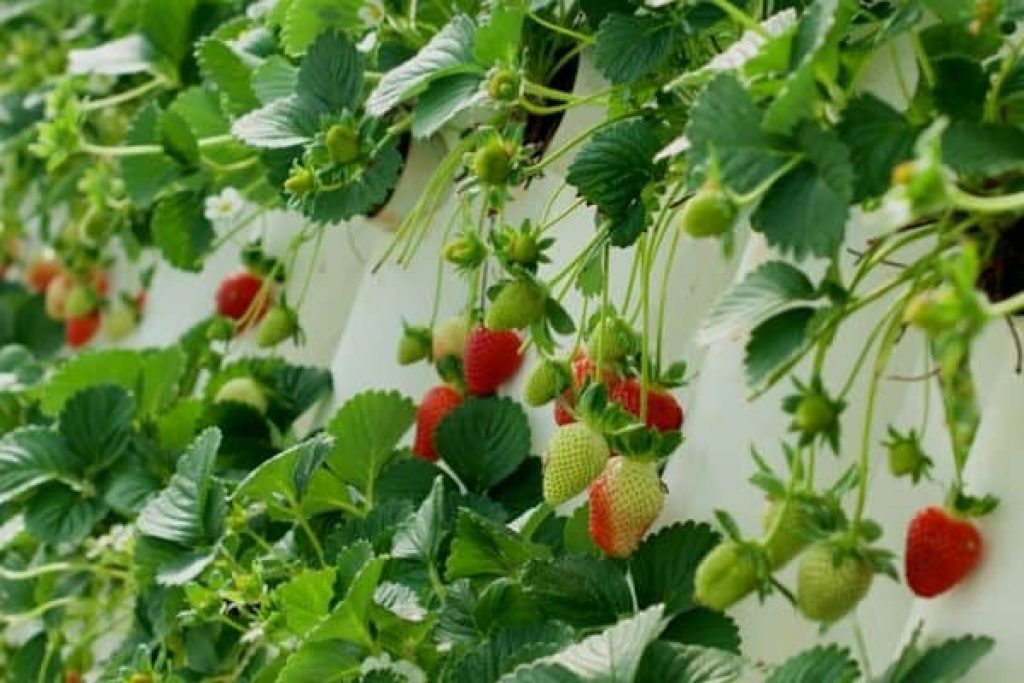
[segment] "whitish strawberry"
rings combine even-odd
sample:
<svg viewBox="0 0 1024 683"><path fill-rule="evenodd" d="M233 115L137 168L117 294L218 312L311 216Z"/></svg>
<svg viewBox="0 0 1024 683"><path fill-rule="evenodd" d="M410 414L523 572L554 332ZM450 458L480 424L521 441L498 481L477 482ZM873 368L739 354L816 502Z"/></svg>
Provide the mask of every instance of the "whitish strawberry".
<svg viewBox="0 0 1024 683"><path fill-rule="evenodd" d="M467 340L463 365L467 390L472 396L486 396L494 394L500 386L513 377L521 365L523 358L520 350L521 339L514 331L494 331L481 326L475 328L470 334Z"/></svg>
<svg viewBox="0 0 1024 683"><path fill-rule="evenodd" d="M942 594L959 583L979 565L983 549L983 541L978 529L967 520L955 517L941 507L933 506L919 511L910 523L907 534L904 558L907 583L917 596L929 598Z"/></svg>
<svg viewBox="0 0 1024 683"><path fill-rule="evenodd" d="M524 399L527 404L534 407L538 407L555 399L567 388L570 382L570 373L566 363L552 359L542 359L530 372L524 392Z"/></svg>
<svg viewBox="0 0 1024 683"><path fill-rule="evenodd" d="M89 286L81 284L75 284L70 290L65 301L65 315L70 318L79 317L86 315L94 310L97 306L97 298L95 294Z"/></svg>
<svg viewBox="0 0 1024 683"><path fill-rule="evenodd" d="M466 320L463 316L455 316L444 320L437 324L432 333L432 357L434 361L438 362L447 357L463 358L469 329Z"/></svg>
<svg viewBox="0 0 1024 683"><path fill-rule="evenodd" d="M810 620L828 623L839 620L855 608L865 596L870 588L875 573L871 564L853 552L840 550L829 544L819 543L811 547L801 555L798 569L797 588L797 605L801 613Z"/></svg>
<svg viewBox="0 0 1024 683"><path fill-rule="evenodd" d="M134 330L137 325L138 319L138 313L132 306L122 305L109 310L103 317L102 328L104 334L107 339L113 342L119 341L127 336Z"/></svg>
<svg viewBox="0 0 1024 683"><path fill-rule="evenodd" d="M66 310L66 304L68 295L74 284L71 276L65 273L60 273L51 280L46 288L45 297L45 309L47 316L56 321L62 321L67 317Z"/></svg>
<svg viewBox="0 0 1024 683"><path fill-rule="evenodd" d="M796 500L784 501L769 500L765 506L763 518L763 528L766 535L763 545L770 567L775 570L785 565L800 553L810 542L811 527L806 515Z"/></svg>
<svg viewBox="0 0 1024 683"><path fill-rule="evenodd" d="M723 611L754 591L758 584L757 570L754 556L752 552L733 541L725 541L716 546L699 564L695 577L695 597L700 604L714 610Z"/></svg>
<svg viewBox="0 0 1024 683"><path fill-rule="evenodd" d="M583 423L575 423L559 427L552 436L547 445L544 456L543 485L543 493L545 501L552 505L558 505L583 492L603 470L608 461L610 453L609 447L603 435L591 426Z"/></svg>
<svg viewBox="0 0 1024 683"><path fill-rule="evenodd" d="M684 417L682 408L676 399L672 394L657 387L649 387L647 393L647 413L646 422L647 426L663 432L680 430ZM620 404L624 410L640 418L642 410L642 383L635 379L626 379L613 386L609 393L610 400Z"/></svg>
<svg viewBox="0 0 1024 683"><path fill-rule="evenodd" d="M542 288L530 280L514 280L503 286L488 308L485 321L486 326L493 330L508 330L525 328L543 319L545 311L546 294Z"/></svg>
<svg viewBox="0 0 1024 683"><path fill-rule="evenodd" d="M664 502L665 492L653 460L644 460L622 456L615 456L608 460L604 470L591 485L589 491L589 526L590 534L596 545L606 554L613 557L626 557L633 553L651 525L660 513Z"/></svg>
<svg viewBox="0 0 1024 683"><path fill-rule="evenodd" d="M442 384L431 389L424 395L417 409L416 418L416 430L413 451L416 455L431 462L437 461L438 457L434 443L434 435L437 427L446 415L463 402L463 396L451 385Z"/></svg>
<svg viewBox="0 0 1024 683"><path fill-rule="evenodd" d="M264 391L257 382L248 377L238 377L230 380L220 387L213 401L218 404L231 403L246 405L252 408L262 415L266 413L268 406L267 398Z"/></svg>

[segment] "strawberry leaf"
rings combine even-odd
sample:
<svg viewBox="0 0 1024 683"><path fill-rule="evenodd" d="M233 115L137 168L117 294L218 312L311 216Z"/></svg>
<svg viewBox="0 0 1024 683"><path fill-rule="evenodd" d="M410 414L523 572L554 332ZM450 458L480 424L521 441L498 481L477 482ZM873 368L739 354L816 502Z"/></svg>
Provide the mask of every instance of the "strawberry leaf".
<svg viewBox="0 0 1024 683"><path fill-rule="evenodd" d="M632 83L658 69L665 63L685 34L685 26L671 13L629 15L613 12L602 21L596 36L594 59L599 70L614 84Z"/></svg>
<svg viewBox="0 0 1024 683"><path fill-rule="evenodd" d="M912 157L914 144L919 132L902 114L883 101L870 94L864 94L851 101L843 113L838 131L844 143L849 149L851 162L856 171L854 201L883 195L889 188L893 169L897 164Z"/></svg>
<svg viewBox="0 0 1024 683"><path fill-rule="evenodd" d="M525 413L519 404L508 398L470 399L450 412L438 426L435 436L437 451L463 484L472 492L483 493L513 473L529 455L530 443L530 431Z"/></svg>
<svg viewBox="0 0 1024 683"><path fill-rule="evenodd" d="M398 527L395 534L390 556L400 559L416 559L432 565L436 564L441 545L446 535L445 512L444 478L440 475L435 478L430 492L417 511Z"/></svg>
<svg viewBox="0 0 1024 683"><path fill-rule="evenodd" d="M289 3L279 3L288 6L281 33L282 44L288 55L297 56L304 54L319 36L331 31L352 31L362 25L358 13L362 3L358 0L293 0Z"/></svg>
<svg viewBox="0 0 1024 683"><path fill-rule="evenodd" d="M560 651L572 643L572 631L563 625L555 623L541 623L503 629L467 652L453 666L451 675L447 680L451 683L478 683L482 681L495 681L522 664Z"/></svg>
<svg viewBox="0 0 1024 683"><path fill-rule="evenodd" d="M788 310L767 319L752 330L745 351L744 362L748 384L752 387L756 387L769 378L776 369L796 354L803 346L806 341L808 328L814 315L814 309L803 307Z"/></svg>
<svg viewBox="0 0 1024 683"><path fill-rule="evenodd" d="M851 658L848 650L834 645L816 647L788 659L768 676L765 683L818 683L822 681L833 683L851 683L856 680L860 673L856 662Z"/></svg>
<svg viewBox="0 0 1024 683"><path fill-rule="evenodd" d="M368 490L385 466L401 455L397 445L415 421L415 404L409 399L396 392L369 391L358 395L348 400L339 410L327 425L327 432L336 438L335 444L327 458L327 467L342 480L356 486L363 491Z"/></svg>
<svg viewBox="0 0 1024 683"><path fill-rule="evenodd" d="M210 83L226 100L230 111L234 114L243 114L258 107L260 103L251 85L251 78L256 60L237 51L225 41L212 38L207 38L198 43L196 55L204 80Z"/></svg>
<svg viewBox="0 0 1024 683"><path fill-rule="evenodd" d="M673 524L646 538L628 561L638 603L642 608L662 603L667 617L694 607L693 601L694 577L697 566L703 558L719 541L719 536L709 525L689 522L685 524Z"/></svg>
<svg viewBox="0 0 1024 683"><path fill-rule="evenodd" d="M214 239L213 226L203 213L203 205L199 195L190 191L182 191L169 196L160 201L152 215L151 226L154 241L167 262L180 270L197 272L201 270L203 261Z"/></svg>
<svg viewBox="0 0 1024 683"><path fill-rule="evenodd" d="M446 567L446 575L449 580L486 576L512 576L530 560L549 557L550 552L548 548L530 542L504 527L468 509L459 509L454 538Z"/></svg>
<svg viewBox="0 0 1024 683"><path fill-rule="evenodd" d="M58 435L43 427L23 427L5 436L0 442L0 504L8 502L46 483L78 470L78 459Z"/></svg>
<svg viewBox="0 0 1024 683"><path fill-rule="evenodd" d="M674 681L678 683L729 683L738 679L745 667L745 663L742 657L726 651L705 647L660 641L655 641L645 652L638 671L636 680L650 681L659 680Z"/></svg>
<svg viewBox="0 0 1024 683"><path fill-rule="evenodd" d="M611 562L603 558L569 555L549 561L535 561L526 566L522 582L528 594L532 596L546 616L580 627L602 626L614 623L620 615L630 613L633 607L630 589L621 571Z"/></svg>

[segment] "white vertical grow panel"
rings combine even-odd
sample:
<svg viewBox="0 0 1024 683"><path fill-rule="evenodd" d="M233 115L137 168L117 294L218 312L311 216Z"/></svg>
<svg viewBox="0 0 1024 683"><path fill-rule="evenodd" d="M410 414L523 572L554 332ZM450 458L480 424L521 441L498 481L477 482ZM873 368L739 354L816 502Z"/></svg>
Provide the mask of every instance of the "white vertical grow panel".
<svg viewBox="0 0 1024 683"><path fill-rule="evenodd" d="M1024 422L1021 418L1021 407L1024 403L1024 378L1015 371L1017 353L1008 329L998 321L992 321L974 353L974 364L983 411L980 428L965 471L965 482L971 494L992 494L1000 498L1000 505L992 514L977 522L984 540L984 550L980 567L961 584L937 598L916 600L906 626L906 636L922 621L924 638L931 639L954 637L969 633L994 637L995 648L971 673L971 681L990 683L1017 683L1022 673L1020 646L1024 641L1024 624L1017 609L1021 602L1021 572L1024 567L1024 547L1020 540L1024 519L1021 485L1024 480L1024 460L1021 456L1021 445L1024 441ZM1016 321L1018 332L1024 327ZM941 497L932 502L941 505Z"/></svg>

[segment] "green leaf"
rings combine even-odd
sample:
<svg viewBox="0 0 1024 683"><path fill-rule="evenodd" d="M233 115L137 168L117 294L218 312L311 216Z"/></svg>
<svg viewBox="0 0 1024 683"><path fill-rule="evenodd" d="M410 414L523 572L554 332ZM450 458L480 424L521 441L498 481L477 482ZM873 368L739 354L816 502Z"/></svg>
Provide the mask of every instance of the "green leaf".
<svg viewBox="0 0 1024 683"><path fill-rule="evenodd" d="M586 555L594 557L601 557L602 553L589 533L589 502L577 507L563 529L563 545L566 553L578 555Z"/></svg>
<svg viewBox="0 0 1024 683"><path fill-rule="evenodd" d="M563 556L550 561L534 561L527 566L522 581L528 593L549 618L561 620L577 627L601 626L613 623L622 615L632 612L633 602L629 587L621 572L608 559L579 556Z"/></svg>
<svg viewBox="0 0 1024 683"><path fill-rule="evenodd" d="M282 29L282 45L288 54L294 56L302 55L319 36L333 30L350 31L362 26L358 14L362 4L361 0L292 0L288 8Z"/></svg>
<svg viewBox="0 0 1024 683"><path fill-rule="evenodd" d="M519 56L523 28L526 12L523 3L517 1L496 3L492 5L490 15L487 23L478 28L473 49L473 56L478 63L489 66L501 62L514 62Z"/></svg>
<svg viewBox="0 0 1024 683"><path fill-rule="evenodd" d="M705 87L693 109L685 134L692 147L688 154L691 186L696 187L707 177L712 161L717 165L724 184L740 193L750 192L783 167L792 153L777 148L773 139L761 129L762 113L747 92L734 75L722 74L717 76Z"/></svg>
<svg viewBox="0 0 1024 683"><path fill-rule="evenodd" d="M137 521L137 527L142 535L188 547L208 546L218 540L223 531L225 511L222 486L214 480L214 467L221 438L218 429L210 428L200 434L189 449L178 461L176 471L166 488L143 508Z"/></svg>
<svg viewBox="0 0 1024 683"><path fill-rule="evenodd" d="M443 476L448 479L448 475L436 465L421 458L411 457L411 453L408 457L402 456L383 469L377 480L375 487L375 498L383 502L392 500L407 501L416 506L420 505L432 491L433 483L437 476Z"/></svg>
<svg viewBox="0 0 1024 683"><path fill-rule="evenodd" d="M376 479L385 466L399 455L397 448L400 441L414 423L416 408L413 401L397 392L369 391L360 394L348 400L333 417L327 426L327 432L336 437L335 445L327 459L328 467L341 479L358 487L365 492Z"/></svg>
<svg viewBox="0 0 1024 683"><path fill-rule="evenodd" d="M523 539L515 533L468 509L459 509L455 533L446 567L447 578L452 581L461 578L485 576L511 576L530 560L549 557L550 551L544 546L535 544Z"/></svg>
<svg viewBox="0 0 1024 683"><path fill-rule="evenodd" d="M217 555L216 547L190 548L174 543L147 536L138 536L134 546L134 560L138 573L144 581L155 579L158 584L164 586L181 586L193 580L207 568Z"/></svg>
<svg viewBox="0 0 1024 683"><path fill-rule="evenodd" d="M366 163L355 176L346 180L338 189L318 192L312 201L303 205L303 213L319 223L335 223L363 215L383 205L398 181L404 160L398 149L397 139L379 152Z"/></svg>
<svg viewBox="0 0 1024 683"><path fill-rule="evenodd" d="M595 205L605 214L611 216L623 216L641 202L641 194L648 184L661 178L665 169L664 162L655 162L654 157L663 145L663 139L653 124L641 119L616 123L600 130L590 138L569 167L567 179L587 201Z"/></svg>
<svg viewBox="0 0 1024 683"><path fill-rule="evenodd" d="M261 103L253 89L251 82L253 72L256 65L253 59L237 51L225 41L209 37L199 41L196 51L196 56L204 79L226 98L229 110L234 114L239 115L257 108Z"/></svg>
<svg viewBox="0 0 1024 683"><path fill-rule="evenodd" d="M171 185L182 173L181 167L166 154L162 152L153 154L126 156L121 161L122 173L128 198L140 208L147 208L161 192ZM160 120L161 112L156 103L151 101L138 111L125 138L125 145L145 145L162 144L160 132Z"/></svg>
<svg viewBox="0 0 1024 683"><path fill-rule="evenodd" d="M912 157L914 145L919 131L899 112L883 101L870 94L864 94L852 100L844 111L838 130L843 141L849 150L851 163L856 171L855 189L853 199L858 202L866 198L880 196L890 188L893 167Z"/></svg>
<svg viewBox="0 0 1024 683"><path fill-rule="evenodd" d="M685 28L674 15L667 13L636 15L613 12L602 21L596 36L594 51L595 66L614 84L631 83L661 68L671 55L685 33Z"/></svg>
<svg viewBox="0 0 1024 683"><path fill-rule="evenodd" d="M629 560L630 572L639 606L646 607L657 604L663 604L667 616L693 607L694 576L698 565L703 558L719 541L719 536L708 524L689 522L685 524L677 523L662 529L646 538Z"/></svg>
<svg viewBox="0 0 1024 683"><path fill-rule="evenodd" d="M800 259L808 255L827 257L835 253L842 242L849 213L849 201L852 196L853 170L846 148L835 134L813 125L802 126L798 139L809 159L774 183L765 195L752 218L753 228L764 234L769 244Z"/></svg>
<svg viewBox="0 0 1024 683"><path fill-rule="evenodd" d="M497 631L520 626L535 627L544 620L533 600L528 596L520 583L516 579L502 577L488 584L482 591L473 611L473 619L478 631L485 634L492 634ZM571 633L571 628L563 627Z"/></svg>
<svg viewBox="0 0 1024 683"><path fill-rule="evenodd" d="M301 101L308 107L314 105L326 112L337 113L344 111L355 112L359 101L363 83L363 58L349 38L338 34L323 34L311 46L299 69L296 91Z"/></svg>
<svg viewBox="0 0 1024 683"><path fill-rule="evenodd" d="M580 683L582 679L565 668L557 664L551 663L540 663L518 668L499 679L499 683Z"/></svg>
<svg viewBox="0 0 1024 683"><path fill-rule="evenodd" d="M851 659L848 651L835 645L819 646L788 659L768 676L765 683L819 683L824 680L833 683L852 683L859 675L857 664Z"/></svg>
<svg viewBox="0 0 1024 683"><path fill-rule="evenodd" d="M63 543L77 544L89 536L95 524L107 514L107 506L98 498L84 498L81 494L62 484L52 483L45 485L38 490L29 502L25 511L25 527L37 538L44 543L55 544Z"/></svg>
<svg viewBox="0 0 1024 683"><path fill-rule="evenodd" d="M179 65L188 54L192 43L192 18L198 0L142 0L139 12L139 24L141 33L155 48L175 66Z"/></svg>
<svg viewBox="0 0 1024 683"><path fill-rule="evenodd" d="M439 425L435 434L435 443L439 454L460 480L471 492L483 493L513 473L530 453L530 431L525 412L517 402L506 398L483 399L470 399L450 412Z"/></svg>
<svg viewBox="0 0 1024 683"><path fill-rule="evenodd" d="M262 502L275 514L287 517L291 517L300 512L319 512L302 505L308 489L313 487L312 483L323 471L319 469L325 460L332 445L329 440L321 436L315 436L286 450L261 464L241 482L232 494L233 499L252 500ZM350 499L342 490L344 504L350 504ZM292 505L299 505L299 510L295 509Z"/></svg>
<svg viewBox="0 0 1024 683"><path fill-rule="evenodd" d="M333 587L336 575L335 570L330 568L321 570L304 570L274 590L274 600L281 610L286 626L294 635L302 637L320 622L328 613L333 595Z"/></svg>
<svg viewBox="0 0 1024 683"><path fill-rule="evenodd" d="M251 88L262 104L266 104L294 94L298 80L298 69L290 64L287 60L278 55L273 55L265 60L253 70L251 77Z"/></svg>
<svg viewBox="0 0 1024 683"><path fill-rule="evenodd" d="M141 464L133 460L116 464L109 474L108 482L103 493L103 501L114 510L123 515L133 517L139 513L151 496L160 491L163 483L157 479L155 475L144 469Z"/></svg>
<svg viewBox="0 0 1024 683"><path fill-rule="evenodd" d="M563 625L548 622L533 625L508 628L500 631L470 650L454 665L451 675L446 679L451 683L478 683L495 681L520 665L559 652L573 643L572 631Z"/></svg>
<svg viewBox="0 0 1024 683"><path fill-rule="evenodd" d="M662 634L662 639L684 645L699 646L733 653L737 655L741 654L741 639L738 625L731 617L721 612L705 608L694 608L677 615L672 619Z"/></svg>
<svg viewBox="0 0 1024 683"><path fill-rule="evenodd" d="M730 683L739 679L745 663L742 657L725 651L689 645L658 641L651 644L644 654L637 676L637 681L656 680L672 681L676 683Z"/></svg>
<svg viewBox="0 0 1024 683"><path fill-rule="evenodd" d="M385 562L384 558L375 557L368 560L358 571L350 584L343 600L308 633L302 647L316 647L318 643L331 640L340 640L372 647L373 639L368 629L368 618L375 590L380 581Z"/></svg>
<svg viewBox="0 0 1024 683"><path fill-rule="evenodd" d="M606 683L635 680L641 658L648 645L658 637L665 625L662 606L654 606L619 622L600 633L591 636L542 661L560 665L587 681Z"/></svg>
<svg viewBox="0 0 1024 683"><path fill-rule="evenodd" d="M791 306L796 302L804 302L815 297L814 285L801 270L783 261L770 261L761 265L728 291L715 306L702 327L698 336L700 343L707 344L720 339L736 329L755 324Z"/></svg>
<svg viewBox="0 0 1024 683"><path fill-rule="evenodd" d="M951 118L980 121L983 113L983 107L989 86L989 79L980 63L973 59L954 56L932 60L936 81L933 94L936 109L940 112L948 114Z"/></svg>
<svg viewBox="0 0 1024 683"><path fill-rule="evenodd" d="M142 73L150 71L154 68L157 56L152 44L141 35L133 34L102 43L94 47L74 49L69 52L67 72L71 75L82 75L95 74L109 76L118 76Z"/></svg>
<svg viewBox="0 0 1024 683"><path fill-rule="evenodd" d="M943 161L960 174L984 176L992 176L1024 170L1024 132L1017 126L998 124L955 121L944 132L942 139L942 153Z"/></svg>
<svg viewBox="0 0 1024 683"><path fill-rule="evenodd" d="M119 459L128 451L132 434L132 422L136 409L132 396L122 388L114 385L98 385L75 394L64 406L60 414L59 431L78 458L82 468L96 473Z"/></svg>
<svg viewBox="0 0 1024 683"><path fill-rule="evenodd" d="M316 112L308 108L298 96L292 95L275 100L237 119L232 126L232 134L250 146L267 149L279 149L299 146L308 143L317 131L318 123Z"/></svg>
<svg viewBox="0 0 1024 683"><path fill-rule="evenodd" d="M920 631L916 630L912 639L904 648L898 659L882 676L877 679L878 683L952 683L966 679L968 673L993 647L995 643L991 638L969 635L946 640L922 650L918 643Z"/></svg>
<svg viewBox="0 0 1024 683"><path fill-rule="evenodd" d="M801 349L807 338L808 325L816 312L812 308L796 308L785 311L766 320L753 329L745 349L744 362L748 384L752 387L758 386L777 368L791 358Z"/></svg>
<svg viewBox="0 0 1024 683"><path fill-rule="evenodd" d="M458 73L433 80L420 96L413 115L412 132L415 137L421 139L430 137L457 114L484 101L485 97L480 91L481 75L474 73Z"/></svg>
<svg viewBox="0 0 1024 683"><path fill-rule="evenodd" d="M327 642L308 647L301 647L288 657L287 662L274 683L309 683L313 681L320 683L339 683L350 680L359 674L361 662L365 659L364 649L353 644L339 641Z"/></svg>
<svg viewBox="0 0 1024 683"><path fill-rule="evenodd" d="M9 433L0 440L0 506L41 485L77 471L78 459L59 436L44 427L26 426Z"/></svg>
<svg viewBox="0 0 1024 683"><path fill-rule="evenodd" d="M203 203L200 195L190 191L182 191L169 196L159 202L153 214L151 228L154 241L165 259L174 267L184 271L199 272L206 254L213 242L215 235L212 225L203 212Z"/></svg>
<svg viewBox="0 0 1024 683"><path fill-rule="evenodd" d="M159 127L161 143L168 154L177 161L188 168L194 168L200 164L200 151L198 141L187 121L179 113L168 109L163 112L160 118Z"/></svg>
<svg viewBox="0 0 1024 683"><path fill-rule="evenodd" d="M400 559L416 559L432 565L436 563L445 535L445 518L444 481L443 476L436 476L430 493L416 512L409 517L396 531L393 541L391 556Z"/></svg>
<svg viewBox="0 0 1024 683"><path fill-rule="evenodd" d="M413 57L385 74L371 93L366 103L367 112L375 116L382 116L400 103L419 94L431 80L455 73L482 72L483 68L474 62L472 51L476 30L473 20L461 14L456 16L444 27Z"/></svg>

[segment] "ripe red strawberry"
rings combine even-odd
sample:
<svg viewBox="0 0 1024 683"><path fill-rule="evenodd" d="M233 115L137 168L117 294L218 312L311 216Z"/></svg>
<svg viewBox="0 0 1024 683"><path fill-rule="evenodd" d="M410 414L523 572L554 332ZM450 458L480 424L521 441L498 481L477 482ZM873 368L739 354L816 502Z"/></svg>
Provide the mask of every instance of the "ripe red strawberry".
<svg viewBox="0 0 1024 683"><path fill-rule="evenodd" d="M464 371L467 390L472 396L487 396L495 393L499 387L515 375L522 363L523 357L520 350L521 340L518 334L512 331L494 331L480 325L472 330L467 340L464 361Z"/></svg>
<svg viewBox="0 0 1024 683"><path fill-rule="evenodd" d="M603 552L612 557L626 557L633 553L651 525L660 513L664 502L665 492L653 460L643 460L621 456L613 456L607 463L603 472L591 485L589 491L589 528L592 539Z"/></svg>
<svg viewBox="0 0 1024 683"><path fill-rule="evenodd" d="M264 280L247 270L240 270L224 278L217 289L216 296L216 306L219 314L234 321L238 321L246 317L247 313L253 305L264 284ZM258 309L248 316L248 322L253 323L259 320L264 314L269 306L269 296L263 296Z"/></svg>
<svg viewBox="0 0 1024 683"><path fill-rule="evenodd" d="M416 455L431 462L437 461L438 457L433 441L436 429L444 417L455 408L462 403L463 397L453 386L442 384L431 389L425 394L417 409L416 418L416 430L413 451Z"/></svg>
<svg viewBox="0 0 1024 683"><path fill-rule="evenodd" d="M65 323L65 336L67 344L73 348L78 348L90 342L93 338L100 327L101 319L98 309L92 312L83 316L68 318Z"/></svg>
<svg viewBox="0 0 1024 683"><path fill-rule="evenodd" d="M581 493L603 470L608 460L610 453L609 447L603 435L592 427L581 422L560 427L549 440L544 454L543 477L543 495L546 502L552 505L558 505Z"/></svg>
<svg viewBox="0 0 1024 683"><path fill-rule="evenodd" d="M654 387L649 387L647 393L648 401L646 423L648 427L654 428L662 432L679 430L682 426L684 417L682 408L673 395L661 389ZM628 412L639 417L642 411L642 385L637 379L626 379L613 386L609 393L610 400L619 404Z"/></svg>
<svg viewBox="0 0 1024 683"><path fill-rule="evenodd" d="M915 594L921 597L932 597L942 594L960 582L978 566L983 550L983 540L977 528L968 521L954 517L941 507L931 506L918 512L910 523L907 534L905 553L905 572L908 585Z"/></svg>
<svg viewBox="0 0 1024 683"><path fill-rule="evenodd" d="M576 421L570 410L573 403L573 397L572 392L567 390L563 393L561 398L555 401L553 410L554 420L557 425L562 426L574 423Z"/></svg>

